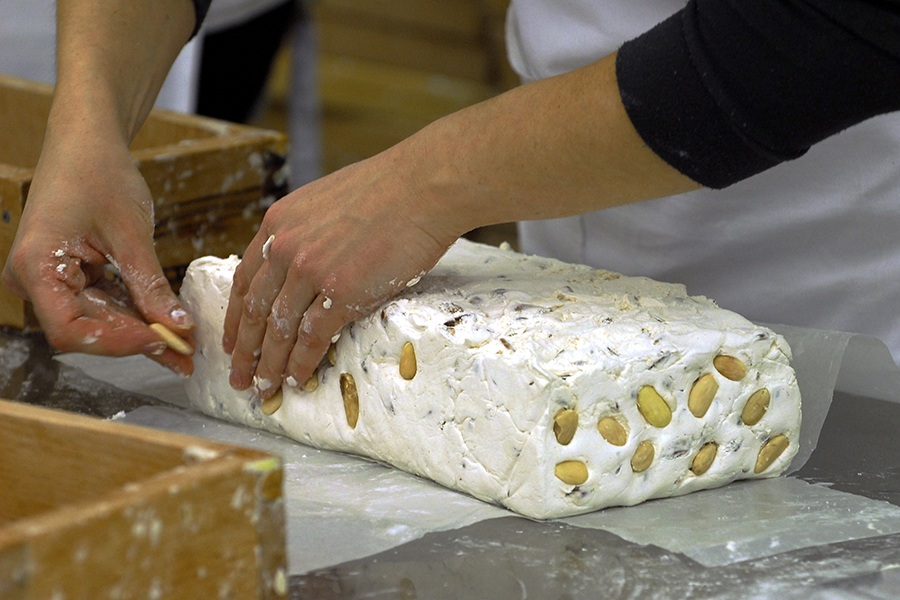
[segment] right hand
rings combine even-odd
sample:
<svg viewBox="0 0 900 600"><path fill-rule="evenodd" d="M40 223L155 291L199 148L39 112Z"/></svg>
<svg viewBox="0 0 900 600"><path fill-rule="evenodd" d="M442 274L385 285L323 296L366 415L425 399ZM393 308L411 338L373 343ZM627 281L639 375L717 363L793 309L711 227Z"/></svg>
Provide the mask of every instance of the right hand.
<svg viewBox="0 0 900 600"><path fill-rule="evenodd" d="M254 385L260 398L269 398L284 384L293 388L305 382L314 372L341 327L368 314L429 270L466 228L447 216L447 205L437 195L424 192L417 179L416 157L426 154L407 142L366 160L354 164L311 183L282 198L268 210L258 233L249 245L235 273L224 324L223 347L232 357L231 385L240 391Z"/></svg>
<svg viewBox="0 0 900 600"><path fill-rule="evenodd" d="M30 301L50 344L59 350L116 356L143 354L184 376L193 372L192 359L169 350L147 323L161 323L190 342L193 323L172 291L162 271L153 247L153 203L150 192L123 142L103 140L101 136L67 136L59 144L48 134L10 254L2 274L2 283L15 294ZM106 267L110 263L116 267L122 281L110 281Z"/></svg>

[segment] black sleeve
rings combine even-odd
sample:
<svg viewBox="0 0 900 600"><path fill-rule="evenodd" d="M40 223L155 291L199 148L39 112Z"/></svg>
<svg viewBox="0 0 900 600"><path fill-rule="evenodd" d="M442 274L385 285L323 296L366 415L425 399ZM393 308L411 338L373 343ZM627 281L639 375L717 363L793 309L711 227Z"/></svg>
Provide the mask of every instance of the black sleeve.
<svg viewBox="0 0 900 600"><path fill-rule="evenodd" d="M195 11L195 26L192 37L196 35L199 30L208 11L212 0L192 0Z"/></svg>
<svg viewBox="0 0 900 600"><path fill-rule="evenodd" d="M900 2L893 0L690 0L685 8L646 33L624 44L617 55L616 72L622 100L635 128L648 146L669 164L702 185L719 189L806 153L811 145L870 117L900 109Z"/></svg>

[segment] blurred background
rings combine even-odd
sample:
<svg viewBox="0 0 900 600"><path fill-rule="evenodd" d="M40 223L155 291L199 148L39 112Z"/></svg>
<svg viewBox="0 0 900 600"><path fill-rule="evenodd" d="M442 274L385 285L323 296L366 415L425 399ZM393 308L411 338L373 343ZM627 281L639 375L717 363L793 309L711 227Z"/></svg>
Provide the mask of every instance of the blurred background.
<svg viewBox="0 0 900 600"><path fill-rule="evenodd" d="M507 90L519 82L508 65L504 42L504 22L508 0L215 0L200 34L182 52L163 89L157 106L282 131L291 139L291 182L294 187L381 151L442 116ZM0 72L45 82L54 80L55 0L3 0L0 10ZM515 242L515 226L508 224L476 230L468 237L488 243Z"/></svg>

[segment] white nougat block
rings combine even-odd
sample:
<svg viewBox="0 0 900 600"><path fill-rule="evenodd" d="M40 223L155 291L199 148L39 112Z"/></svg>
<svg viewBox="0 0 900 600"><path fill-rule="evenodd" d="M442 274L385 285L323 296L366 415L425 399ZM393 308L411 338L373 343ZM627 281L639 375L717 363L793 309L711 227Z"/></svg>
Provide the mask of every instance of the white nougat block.
<svg viewBox="0 0 900 600"><path fill-rule="evenodd" d="M334 347L334 365L324 361L317 374L318 386L312 391L285 387L281 409L268 417L251 391L237 393L228 386L230 360L221 347L224 315L237 259L202 258L192 263L183 282L182 299L197 321L195 373L186 386L193 406L209 415L282 434L306 444L367 456L534 518L554 518L720 486L736 479L778 476L798 450L800 397L787 343L780 336L702 298L689 296L682 285L666 284L462 241L453 246L432 272L370 316L344 328Z"/></svg>

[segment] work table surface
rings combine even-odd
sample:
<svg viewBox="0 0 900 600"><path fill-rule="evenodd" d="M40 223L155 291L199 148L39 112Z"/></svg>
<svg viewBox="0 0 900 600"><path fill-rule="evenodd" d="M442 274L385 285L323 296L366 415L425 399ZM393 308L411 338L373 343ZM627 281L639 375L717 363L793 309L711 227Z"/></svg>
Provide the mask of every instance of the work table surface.
<svg viewBox="0 0 900 600"><path fill-rule="evenodd" d="M485 521L459 529L432 533L379 554L290 577L288 597L328 599L359 598L625 598L900 598L900 532L816 546L710 568L681 555L652 545L635 544L608 532L509 516ZM813 457L794 477L812 483L900 507L900 404L836 393ZM57 361L41 336L0 333L0 397L104 418L160 402L154 398L125 392Z"/></svg>

